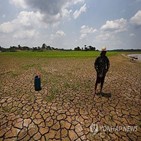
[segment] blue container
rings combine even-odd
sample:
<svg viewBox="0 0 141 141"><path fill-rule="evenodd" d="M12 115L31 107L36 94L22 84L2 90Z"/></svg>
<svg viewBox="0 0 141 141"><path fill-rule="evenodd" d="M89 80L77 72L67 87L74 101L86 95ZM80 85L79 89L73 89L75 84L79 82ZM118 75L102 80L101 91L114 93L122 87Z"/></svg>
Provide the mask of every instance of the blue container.
<svg viewBox="0 0 141 141"><path fill-rule="evenodd" d="M36 91L40 91L41 89L41 80L39 76L35 76L34 81L35 92Z"/></svg>

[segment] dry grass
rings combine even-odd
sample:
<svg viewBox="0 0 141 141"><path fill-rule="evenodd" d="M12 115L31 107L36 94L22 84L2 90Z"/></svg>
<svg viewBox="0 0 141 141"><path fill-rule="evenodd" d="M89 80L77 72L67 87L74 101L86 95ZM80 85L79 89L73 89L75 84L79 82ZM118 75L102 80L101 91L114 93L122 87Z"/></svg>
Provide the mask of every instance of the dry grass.
<svg viewBox="0 0 141 141"><path fill-rule="evenodd" d="M43 125L51 126L49 134L45 134L51 136L61 131L62 133L61 137L67 133L71 138L73 134L69 131L77 130L78 128L83 129L81 135L85 133L87 140L100 140L99 132L95 137L91 135L89 127L93 123L109 125L113 127L118 126L132 126L136 125L139 130L129 137L133 140L137 140L137 137L140 137L141 130L140 126L141 112L140 108L141 106L141 62L132 62L127 58L119 54L114 56L109 57L111 65L108 73L106 77L103 92L111 94L111 97L99 97L97 94L94 98L94 88L96 76L93 64L94 65L95 58L46 58L28 57L0 56L0 118L2 126L0 127L1 131L0 135L4 133L3 137L6 138L9 134L9 129L13 130L14 122L18 119L23 121L22 124L26 121L34 121L28 125L28 132L32 124L35 130L39 130ZM122 141L125 136L127 141L129 140L128 133L124 132L113 133L105 134L110 141L117 137ZM34 78L36 74L41 74L42 90L37 93L34 89ZM70 124L73 130L64 131L65 127ZM55 126L58 130L55 132L53 123L59 123L59 127ZM20 132L23 133L24 126ZM36 137L39 135L36 131ZM18 139L22 136L19 134Z"/></svg>
<svg viewBox="0 0 141 141"><path fill-rule="evenodd" d="M95 58L37 58L18 58L13 56L9 57L5 56L0 56L0 66L1 70L0 75L0 92L1 98L9 96L14 97L20 97L24 95L30 99L28 100L34 101L34 97L29 96L34 90L34 76L39 73L41 75L42 87L41 91L46 100L50 102L56 98L60 101L66 97L66 101L74 98L77 96L82 99L88 98L93 94L94 90L94 85L96 77L95 71L93 65ZM117 93L121 93L120 90L127 91L127 96L131 88L139 93L140 89L141 75L141 64L138 62L132 63L126 58L120 55L116 55L111 57L110 58L111 65L110 70L108 73L105 81L104 90L113 93L111 94ZM117 87L121 87L120 89Z"/></svg>

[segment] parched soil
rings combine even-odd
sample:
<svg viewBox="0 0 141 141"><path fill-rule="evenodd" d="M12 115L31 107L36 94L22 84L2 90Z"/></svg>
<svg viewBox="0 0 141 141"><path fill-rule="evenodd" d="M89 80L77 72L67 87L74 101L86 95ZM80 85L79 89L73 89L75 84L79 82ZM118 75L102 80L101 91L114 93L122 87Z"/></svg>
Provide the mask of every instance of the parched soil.
<svg viewBox="0 0 141 141"><path fill-rule="evenodd" d="M141 62L132 62L127 58L120 55L109 57L110 61L110 69L106 77L102 97L98 94L94 96L94 87L96 78L96 74L93 66L95 58L28 58L22 58L0 56L0 140L9 141L52 141L120 141L141 141ZM41 77L42 91L34 91L34 78L36 74L40 74Z"/></svg>

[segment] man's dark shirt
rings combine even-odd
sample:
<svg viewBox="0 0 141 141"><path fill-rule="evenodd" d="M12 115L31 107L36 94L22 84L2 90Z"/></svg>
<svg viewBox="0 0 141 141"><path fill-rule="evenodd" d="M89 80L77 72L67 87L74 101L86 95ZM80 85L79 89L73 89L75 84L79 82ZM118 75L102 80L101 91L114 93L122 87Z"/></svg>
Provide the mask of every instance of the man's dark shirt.
<svg viewBox="0 0 141 141"><path fill-rule="evenodd" d="M96 60L94 66L95 64L95 68L97 72L98 77L104 77L109 68L110 65L109 60L107 57L108 56L99 56Z"/></svg>

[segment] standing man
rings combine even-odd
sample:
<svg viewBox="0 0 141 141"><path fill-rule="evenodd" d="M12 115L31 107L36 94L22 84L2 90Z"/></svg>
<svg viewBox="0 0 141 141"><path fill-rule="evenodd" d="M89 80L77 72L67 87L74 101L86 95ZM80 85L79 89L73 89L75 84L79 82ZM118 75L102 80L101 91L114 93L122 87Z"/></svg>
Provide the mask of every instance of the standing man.
<svg viewBox="0 0 141 141"><path fill-rule="evenodd" d="M101 84L100 89L100 94L102 94L102 90L104 82L105 77L107 72L108 72L110 64L109 61L108 57L106 55L106 48L103 48L99 57L97 57L94 64L96 72L97 72L97 76L95 86L95 95L97 92L97 86L99 82Z"/></svg>

